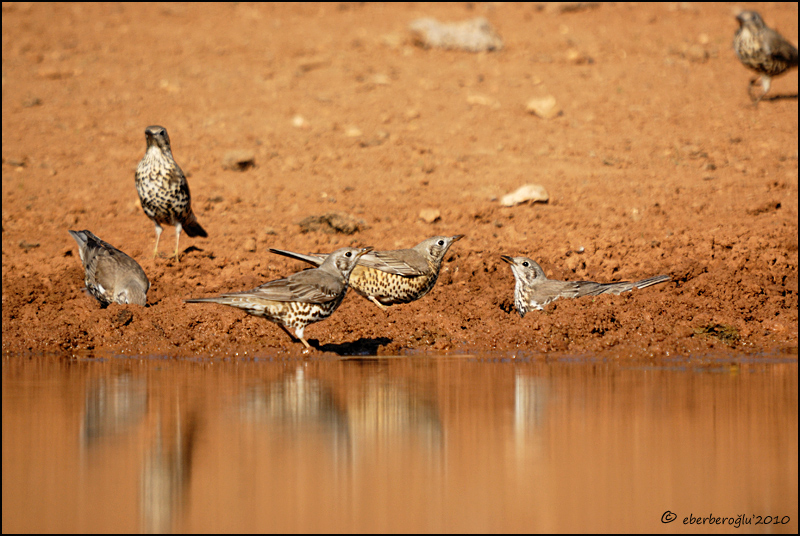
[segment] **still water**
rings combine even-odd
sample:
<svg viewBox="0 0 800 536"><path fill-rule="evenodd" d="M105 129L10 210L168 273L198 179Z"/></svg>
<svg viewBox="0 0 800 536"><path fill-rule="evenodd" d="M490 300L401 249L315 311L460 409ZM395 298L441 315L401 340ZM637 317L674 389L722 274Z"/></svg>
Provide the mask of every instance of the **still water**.
<svg viewBox="0 0 800 536"><path fill-rule="evenodd" d="M796 355L744 360L701 359L649 362L479 358L474 356L288 360L59 359L51 357L5 356L2 368L2 531L67 532L499 531L798 532L798 372ZM687 525L688 519L727 518L724 524Z"/></svg>

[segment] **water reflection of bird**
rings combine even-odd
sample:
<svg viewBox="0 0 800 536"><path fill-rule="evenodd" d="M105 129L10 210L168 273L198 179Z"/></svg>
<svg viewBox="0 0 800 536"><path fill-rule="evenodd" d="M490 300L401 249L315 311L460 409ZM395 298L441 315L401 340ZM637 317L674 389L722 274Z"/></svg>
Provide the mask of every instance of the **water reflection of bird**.
<svg viewBox="0 0 800 536"><path fill-rule="evenodd" d="M288 433L324 432L331 445L346 444L361 456L375 451L374 445L403 442L413 442L435 451L441 445L442 424L435 404L412 388L401 385L396 379L388 378L379 371L365 371L362 365L349 362L344 365L344 375L349 378L345 396L335 396L330 384L318 378L310 377L302 366L265 386L259 384L248 389L242 398L241 413L245 420L279 425ZM349 377L348 372L358 372L357 378Z"/></svg>
<svg viewBox="0 0 800 536"><path fill-rule="evenodd" d="M147 382L126 373L115 377L101 377L88 383L85 389L83 418L81 430L81 436L83 443L87 447L129 431L143 419L147 411L148 401Z"/></svg>

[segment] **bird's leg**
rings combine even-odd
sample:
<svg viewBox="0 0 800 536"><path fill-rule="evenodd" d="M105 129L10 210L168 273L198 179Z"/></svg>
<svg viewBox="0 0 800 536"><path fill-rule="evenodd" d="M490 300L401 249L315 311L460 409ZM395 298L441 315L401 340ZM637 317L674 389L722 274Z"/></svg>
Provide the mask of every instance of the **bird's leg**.
<svg viewBox="0 0 800 536"><path fill-rule="evenodd" d="M756 105L760 102L769 90L771 86L771 77L764 75L762 75L759 77L752 78L748 87L748 93L750 97L752 102ZM760 95L755 96L753 90L757 85L760 79L760 85L762 90Z"/></svg>
<svg viewBox="0 0 800 536"><path fill-rule="evenodd" d="M156 240L153 256L153 259L155 259L157 255L159 240L163 229L160 224L156 222L155 224Z"/></svg>
<svg viewBox="0 0 800 536"><path fill-rule="evenodd" d="M382 304L373 296L368 296L368 299L371 301L381 309L384 313L388 313L388 307Z"/></svg>
<svg viewBox="0 0 800 536"><path fill-rule="evenodd" d="M289 335L292 340L298 340L309 350L312 348L308 342L304 339L303 334L304 328L296 328L296 332L292 333L287 327L282 324L278 325Z"/></svg>
<svg viewBox="0 0 800 536"><path fill-rule="evenodd" d="M176 232L176 237L175 256L176 262L179 262L179 241L182 228L181 222L177 222L175 226Z"/></svg>
<svg viewBox="0 0 800 536"><path fill-rule="evenodd" d="M305 326L301 326L303 327L295 328L295 334L298 339L303 343L306 348L304 352L311 350L312 347L310 345L306 340L303 335L304 330Z"/></svg>
<svg viewBox="0 0 800 536"><path fill-rule="evenodd" d="M753 103L757 103L757 99L754 95L753 93L753 89L759 77L756 77L751 79L748 85L748 95Z"/></svg>
<svg viewBox="0 0 800 536"><path fill-rule="evenodd" d="M761 100L765 96L769 90L771 86L771 77L766 75L761 75L761 84L763 91L759 97L757 102Z"/></svg>

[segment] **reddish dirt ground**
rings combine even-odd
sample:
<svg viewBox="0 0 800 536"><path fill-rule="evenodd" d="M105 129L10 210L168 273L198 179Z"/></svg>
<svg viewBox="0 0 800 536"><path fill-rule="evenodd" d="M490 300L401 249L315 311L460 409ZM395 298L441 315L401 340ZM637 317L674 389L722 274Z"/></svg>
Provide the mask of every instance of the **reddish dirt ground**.
<svg viewBox="0 0 800 536"><path fill-rule="evenodd" d="M450 251L435 289L421 300L383 312L351 291L333 317L305 329L317 349L341 354L427 352L599 354L606 357L695 355L720 350L796 354L798 321L798 149L797 70L774 80L770 98L753 107L745 92L751 75L733 55L734 6L710 4L605 5L571 12L529 4L370 5L51 5L3 3L3 145L2 150L3 354L29 351L76 353L83 351L172 356L299 355L302 348L274 324L221 305L183 303L183 299L248 289L306 267L268 252L268 248L327 252L346 245L371 245L378 249L407 248L432 235L466 234ZM174 246L172 227L164 230L158 259L151 259L155 231L138 204L133 172L145 149L144 128L153 123L168 128L175 157L188 176L196 214L209 239L182 237L180 264L168 257ZM513 275L500 254L531 256L554 278L612 281L669 273L675 281L624 295L561 301L521 319L513 308ZM105 309L83 291L83 271L69 229L88 229L140 261L152 284L147 307L113 305ZM447 22L485 16L505 41L500 52L478 53L419 48L408 33L408 22L427 15ZM334 211L362 219L368 227L354 234L300 233L301 219ZM796 3L753 6L770 25L796 44L798 12ZM526 183L543 184L551 202L502 208L497 199ZM563 113L549 120L525 112L528 100L552 94ZM239 149L255 155L255 167L242 171L223 169L224 155ZM440 220L428 224L418 216L423 209L439 210Z"/></svg>

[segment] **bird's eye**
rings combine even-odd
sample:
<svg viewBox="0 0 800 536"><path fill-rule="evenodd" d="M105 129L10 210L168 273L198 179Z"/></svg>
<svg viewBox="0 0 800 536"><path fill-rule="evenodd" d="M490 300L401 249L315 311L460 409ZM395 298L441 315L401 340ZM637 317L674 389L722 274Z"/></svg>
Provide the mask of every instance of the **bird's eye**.
<svg viewBox="0 0 800 536"><path fill-rule="evenodd" d="M521 264L525 267L529 267L529 263L526 261Z"/></svg>
<svg viewBox="0 0 800 536"><path fill-rule="evenodd" d="M351 258L352 254L351 252L347 252L346 251L345 256L349 258L350 256Z"/></svg>
<svg viewBox="0 0 800 536"><path fill-rule="evenodd" d="M440 240L436 243L440 246L442 246L446 243L445 242L444 240Z"/></svg>

